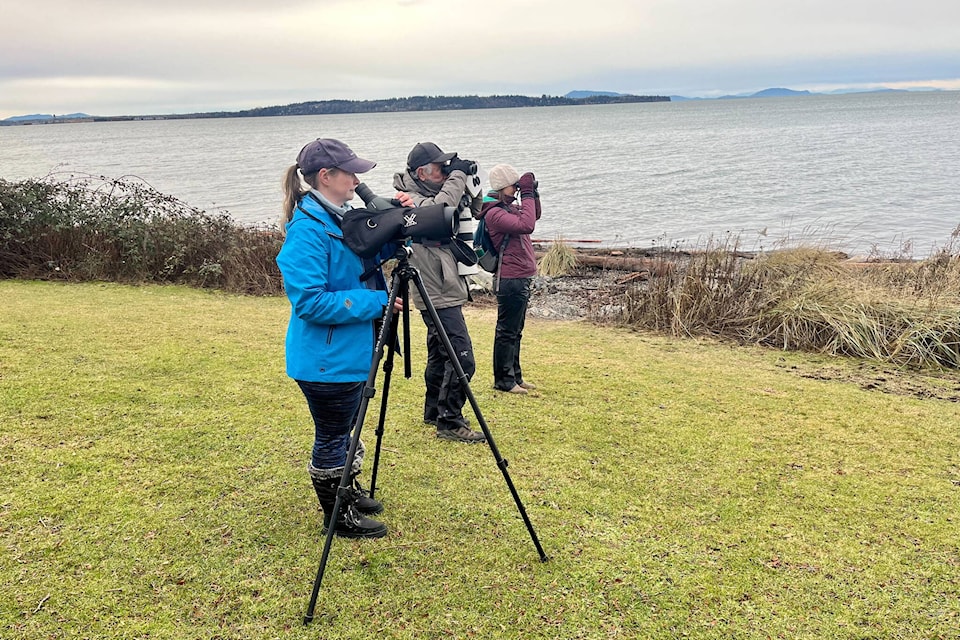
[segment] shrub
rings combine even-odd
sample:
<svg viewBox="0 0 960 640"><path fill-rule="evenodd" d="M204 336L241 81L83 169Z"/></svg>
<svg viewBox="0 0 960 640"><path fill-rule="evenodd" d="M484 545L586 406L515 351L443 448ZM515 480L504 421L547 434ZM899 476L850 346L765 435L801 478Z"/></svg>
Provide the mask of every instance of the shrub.
<svg viewBox="0 0 960 640"><path fill-rule="evenodd" d="M0 277L79 280L105 280L130 283L157 282L219 288L237 293L272 294L282 291L282 281L274 260L283 240L276 228L239 226L225 213L212 214L192 207L141 182L130 179L114 179L73 176L62 181L49 178L19 182L0 181Z"/></svg>

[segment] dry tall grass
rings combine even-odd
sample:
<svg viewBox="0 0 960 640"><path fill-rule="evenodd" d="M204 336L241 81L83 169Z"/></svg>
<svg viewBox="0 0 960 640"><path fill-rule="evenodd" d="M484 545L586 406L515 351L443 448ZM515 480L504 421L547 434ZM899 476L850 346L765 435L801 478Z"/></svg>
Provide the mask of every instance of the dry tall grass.
<svg viewBox="0 0 960 640"><path fill-rule="evenodd" d="M805 247L762 254L751 260L740 258L735 246L712 244L675 270L629 290L618 320L627 325L651 329L675 335L710 335L789 350L800 350L861 357L917 367L960 367L960 261L951 244L927 260L858 264L847 263L839 253Z"/></svg>
<svg viewBox="0 0 960 640"><path fill-rule="evenodd" d="M577 258L575 252L564 242L558 237L539 261L538 270L541 275L552 277L567 275L573 271L577 265Z"/></svg>

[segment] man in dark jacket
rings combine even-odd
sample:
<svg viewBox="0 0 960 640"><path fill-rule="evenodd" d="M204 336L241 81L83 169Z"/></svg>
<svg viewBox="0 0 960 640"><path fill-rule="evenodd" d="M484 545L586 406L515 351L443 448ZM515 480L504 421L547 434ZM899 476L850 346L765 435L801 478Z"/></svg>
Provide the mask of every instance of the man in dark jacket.
<svg viewBox="0 0 960 640"><path fill-rule="evenodd" d="M437 438L469 443L485 442L485 435L470 429L462 412L466 399L466 393L451 363L450 356L457 358L468 379L472 377L476 368L472 345L462 312L462 305L469 299L466 280L458 272L457 262L447 240L439 241L416 241L410 262L420 273L426 292L437 311L442 326L456 353L448 354L417 290L411 289L410 294L427 327L427 361L424 373L426 388L424 408L424 422L437 425ZM468 173L475 164L458 158L456 153L443 153L435 143L423 142L416 144L407 157L407 170L395 174L393 184L399 198L406 195L416 207L437 204L458 208L469 207L474 215L479 215L481 197L471 198L467 188Z"/></svg>

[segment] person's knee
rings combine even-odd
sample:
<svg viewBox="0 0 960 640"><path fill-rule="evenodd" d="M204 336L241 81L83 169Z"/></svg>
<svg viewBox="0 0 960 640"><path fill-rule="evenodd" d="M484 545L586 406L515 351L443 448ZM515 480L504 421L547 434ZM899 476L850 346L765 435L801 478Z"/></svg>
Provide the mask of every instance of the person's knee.
<svg viewBox="0 0 960 640"><path fill-rule="evenodd" d="M467 341L457 346L457 358L464 372L471 375L476 371L476 364L472 346L468 341Z"/></svg>
<svg viewBox="0 0 960 640"><path fill-rule="evenodd" d="M468 378L472 378L476 371L476 364L475 359L471 356L470 358L461 361L461 365L465 374Z"/></svg>

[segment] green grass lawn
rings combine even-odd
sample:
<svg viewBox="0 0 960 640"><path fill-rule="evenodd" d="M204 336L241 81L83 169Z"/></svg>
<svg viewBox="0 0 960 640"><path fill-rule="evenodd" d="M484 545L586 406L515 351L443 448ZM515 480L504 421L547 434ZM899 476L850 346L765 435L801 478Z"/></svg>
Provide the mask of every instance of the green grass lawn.
<svg viewBox="0 0 960 640"><path fill-rule="evenodd" d="M305 468L313 433L306 404L283 368L283 339L288 311L286 299L241 297L184 288L2 281L0 296L0 638L956 638L960 633L960 413L957 402L869 390L840 376L813 375L821 369L856 371L863 363L692 340L676 340L587 324L528 320L524 342L525 377L541 386L534 396L495 394L490 373L494 310L474 307L467 314L479 365L472 387L550 561L541 564L489 448L439 441L421 420L423 326L414 315L413 379L395 368L378 483L389 537L373 541L335 540L312 626L301 625L322 548L321 519ZM380 388L363 431L371 453ZM935 384L959 385L951 376Z"/></svg>

